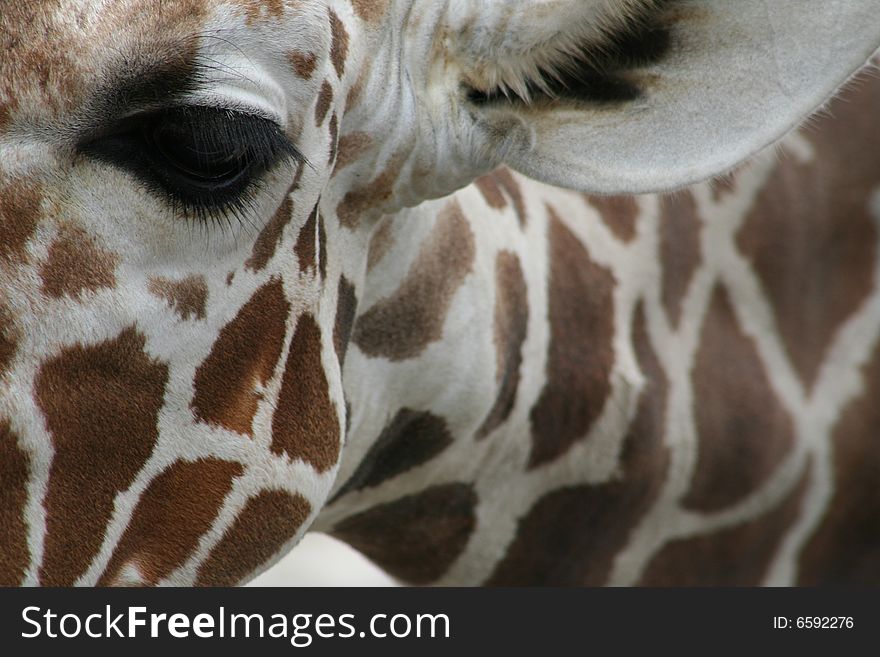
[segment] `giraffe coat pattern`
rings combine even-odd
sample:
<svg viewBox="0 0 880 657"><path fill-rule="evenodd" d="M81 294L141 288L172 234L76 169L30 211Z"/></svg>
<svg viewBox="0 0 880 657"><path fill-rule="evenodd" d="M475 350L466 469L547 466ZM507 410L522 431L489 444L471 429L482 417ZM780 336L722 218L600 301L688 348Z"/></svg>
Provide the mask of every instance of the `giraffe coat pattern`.
<svg viewBox="0 0 880 657"><path fill-rule="evenodd" d="M879 0L857 0L804 13L790 0L616 0L39 0L0 8L0 202L0 585L230 585L246 583L294 548L308 530L345 540L403 583L448 585L649 585L880 584L880 422L874 402L880 378L880 148L875 147L880 83L866 64L880 45Z"/></svg>

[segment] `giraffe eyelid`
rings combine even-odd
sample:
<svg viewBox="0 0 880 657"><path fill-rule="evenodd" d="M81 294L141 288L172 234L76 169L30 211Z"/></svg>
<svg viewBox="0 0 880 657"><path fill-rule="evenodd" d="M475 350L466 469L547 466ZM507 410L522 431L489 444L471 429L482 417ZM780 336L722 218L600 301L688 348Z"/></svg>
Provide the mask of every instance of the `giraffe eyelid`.
<svg viewBox="0 0 880 657"><path fill-rule="evenodd" d="M274 120L262 115L206 105L178 105L150 112L141 112L120 120L101 134L79 145L78 153L126 172L145 185L149 192L170 203L175 213L204 220L222 218L229 214L239 217L248 209L250 198L267 172L286 163L304 162L305 158Z"/></svg>

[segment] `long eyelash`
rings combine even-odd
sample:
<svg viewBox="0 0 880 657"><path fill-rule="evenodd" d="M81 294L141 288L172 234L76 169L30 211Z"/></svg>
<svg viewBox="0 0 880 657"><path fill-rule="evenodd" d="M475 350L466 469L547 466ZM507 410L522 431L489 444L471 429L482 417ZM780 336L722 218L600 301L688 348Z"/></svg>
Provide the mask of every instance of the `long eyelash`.
<svg viewBox="0 0 880 657"><path fill-rule="evenodd" d="M209 121L213 124L207 127L205 145L210 148L220 148L233 144L243 144L247 146L245 155L258 175L253 175L240 193L219 203L207 202L207 198L186 199L177 194L171 194L172 208L186 219L202 222L224 222L231 228L231 220L235 219L240 224L248 224L252 228L256 228L252 220L255 214L255 202L265 184L260 174L280 165L289 164L308 163L305 157L277 126L260 117L231 110L216 110L209 108L187 107L180 110L184 114L189 113L198 114L206 111L212 114L216 112L216 119Z"/></svg>
<svg viewBox="0 0 880 657"><path fill-rule="evenodd" d="M171 210L189 223L212 224L233 228L233 222L255 229L256 201L265 184L263 175L281 165L295 163L309 164L305 157L273 121L258 115L235 110L203 106L179 106L125 119L108 134L79 146L80 152L133 173L150 190L171 206ZM242 172L244 178L226 187L209 188L187 185L188 181L169 169L154 141L156 128L167 124L185 128L191 126L197 138L196 143L207 151L228 151L247 166Z"/></svg>

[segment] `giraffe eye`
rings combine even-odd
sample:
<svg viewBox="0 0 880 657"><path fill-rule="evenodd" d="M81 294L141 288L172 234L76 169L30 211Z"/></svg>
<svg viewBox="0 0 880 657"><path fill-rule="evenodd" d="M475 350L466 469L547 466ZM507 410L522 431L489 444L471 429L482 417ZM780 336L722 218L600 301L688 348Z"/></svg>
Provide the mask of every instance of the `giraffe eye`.
<svg viewBox="0 0 880 657"><path fill-rule="evenodd" d="M128 118L109 133L80 147L82 152L132 173L150 189L168 200L187 215L207 216L240 208L265 173L285 160L303 160L302 156L276 123L263 117L242 112L206 107L178 107Z"/></svg>

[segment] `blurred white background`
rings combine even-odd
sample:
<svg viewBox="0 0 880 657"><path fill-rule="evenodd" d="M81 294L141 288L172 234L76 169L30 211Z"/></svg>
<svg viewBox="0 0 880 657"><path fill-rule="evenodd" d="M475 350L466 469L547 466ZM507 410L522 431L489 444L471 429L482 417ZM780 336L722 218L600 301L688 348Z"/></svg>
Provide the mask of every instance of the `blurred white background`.
<svg viewBox="0 0 880 657"><path fill-rule="evenodd" d="M360 554L345 544L324 534L308 533L298 546L273 567L247 585L256 587L265 586L395 586L396 584L390 577Z"/></svg>

